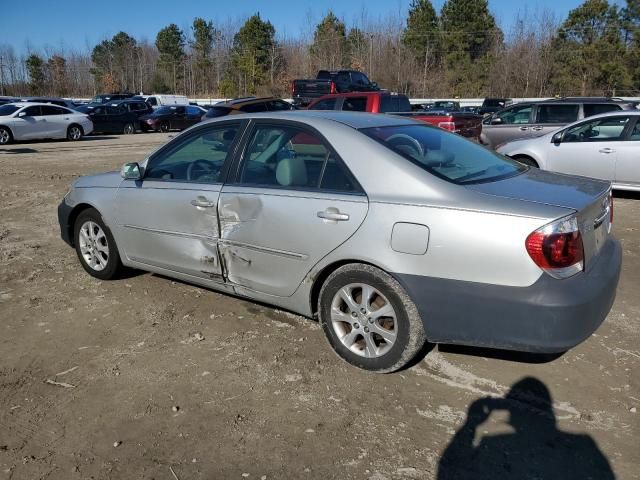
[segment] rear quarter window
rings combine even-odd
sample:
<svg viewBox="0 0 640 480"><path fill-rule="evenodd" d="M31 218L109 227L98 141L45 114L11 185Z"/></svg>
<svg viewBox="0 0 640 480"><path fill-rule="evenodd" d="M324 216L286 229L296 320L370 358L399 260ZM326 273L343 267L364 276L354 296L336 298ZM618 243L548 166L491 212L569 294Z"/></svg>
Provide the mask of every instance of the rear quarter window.
<svg viewBox="0 0 640 480"><path fill-rule="evenodd" d="M602 113L622 110L620 106L615 104L583 104L584 117L588 117Z"/></svg>

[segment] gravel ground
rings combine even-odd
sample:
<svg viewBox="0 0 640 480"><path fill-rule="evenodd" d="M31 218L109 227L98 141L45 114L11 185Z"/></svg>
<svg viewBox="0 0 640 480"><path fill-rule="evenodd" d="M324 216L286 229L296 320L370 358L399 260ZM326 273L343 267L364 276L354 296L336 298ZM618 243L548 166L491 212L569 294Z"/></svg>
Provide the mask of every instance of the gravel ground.
<svg viewBox="0 0 640 480"><path fill-rule="evenodd" d="M101 282L86 275L71 249L60 240L55 210L71 181L79 176L118 168L123 162L140 160L169 137L165 133L128 136L92 137L77 143L59 142L13 144L0 150L0 479L262 479L299 478L309 479L550 478L640 478L640 378L640 327L640 196L616 195L614 232L624 245L624 266L615 306L602 327L585 343L555 359L473 349L435 347L411 368L391 375L372 375L346 365L332 353L315 321L141 271L119 281Z"/></svg>

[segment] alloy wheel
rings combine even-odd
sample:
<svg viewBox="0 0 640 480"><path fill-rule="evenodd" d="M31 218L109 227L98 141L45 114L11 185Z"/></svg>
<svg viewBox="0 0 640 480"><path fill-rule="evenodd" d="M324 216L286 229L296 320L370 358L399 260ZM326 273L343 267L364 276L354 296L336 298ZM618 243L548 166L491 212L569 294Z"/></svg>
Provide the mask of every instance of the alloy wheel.
<svg viewBox="0 0 640 480"><path fill-rule="evenodd" d="M3 128L4 129L0 129L0 145L5 145L9 143L11 138L9 131Z"/></svg>
<svg viewBox="0 0 640 480"><path fill-rule="evenodd" d="M387 298L377 289L367 284L360 283L346 285L334 295L331 306L331 325L338 338L343 345L355 354L368 358L375 358L385 355L394 345L397 335L397 321L396 312Z"/></svg>
<svg viewBox="0 0 640 480"><path fill-rule="evenodd" d="M78 238L81 255L88 266L95 271L102 271L107 265L109 258L109 248L107 238L101 227L96 223L92 221L87 221L81 225L79 232L79 238Z"/></svg>
<svg viewBox="0 0 640 480"><path fill-rule="evenodd" d="M78 140L82 137L82 133L79 127L74 126L72 127L71 127L69 131L69 135L72 140Z"/></svg>

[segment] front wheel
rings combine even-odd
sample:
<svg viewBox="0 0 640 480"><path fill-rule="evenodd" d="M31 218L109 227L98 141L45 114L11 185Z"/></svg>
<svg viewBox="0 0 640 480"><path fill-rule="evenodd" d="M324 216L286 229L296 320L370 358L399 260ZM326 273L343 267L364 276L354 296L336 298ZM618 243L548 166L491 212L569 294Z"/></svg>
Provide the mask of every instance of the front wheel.
<svg viewBox="0 0 640 480"><path fill-rule="evenodd" d="M71 141L77 141L81 139L83 135L83 132L81 128L77 125L72 125L68 128L67 133L67 139Z"/></svg>
<svg viewBox="0 0 640 480"><path fill-rule="evenodd" d="M392 372L401 368L411 361L424 345L426 340L423 324L416 307L400 284L391 276L373 266L361 264L350 264L339 268L328 277L320 292L319 305L319 319L327 340L338 355L348 363L363 369L379 373Z"/></svg>
<svg viewBox="0 0 640 480"><path fill-rule="evenodd" d="M83 267L91 276L104 280L116 278L123 268L117 247L110 231L104 223L101 216L97 210L91 208L81 212L76 220L74 228L74 243L79 260Z"/></svg>
<svg viewBox="0 0 640 480"><path fill-rule="evenodd" d="M169 124L166 122L161 122L159 126L159 131L165 133L169 131Z"/></svg>

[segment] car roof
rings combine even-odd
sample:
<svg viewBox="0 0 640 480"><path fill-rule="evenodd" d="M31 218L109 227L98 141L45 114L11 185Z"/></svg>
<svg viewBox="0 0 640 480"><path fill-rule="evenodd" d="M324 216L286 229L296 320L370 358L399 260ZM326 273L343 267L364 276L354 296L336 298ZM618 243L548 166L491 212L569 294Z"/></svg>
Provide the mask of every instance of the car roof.
<svg viewBox="0 0 640 480"><path fill-rule="evenodd" d="M283 100L278 97L252 97L242 97L233 99L228 101L215 104L216 107L229 107L233 108L238 106L268 102L266 101Z"/></svg>
<svg viewBox="0 0 640 480"><path fill-rule="evenodd" d="M427 125L426 123L399 116L373 113L324 110L296 110L290 111L251 113L243 114L243 118L286 120L298 121L312 126L330 121L346 125L355 129L367 128L418 124ZM221 121L229 117L218 117L220 118L208 120L212 122Z"/></svg>
<svg viewBox="0 0 640 480"><path fill-rule="evenodd" d="M21 101L17 102L11 102L5 105L13 105L18 107L37 106L44 106L66 108L68 109L68 107L49 103L45 102L30 102Z"/></svg>

